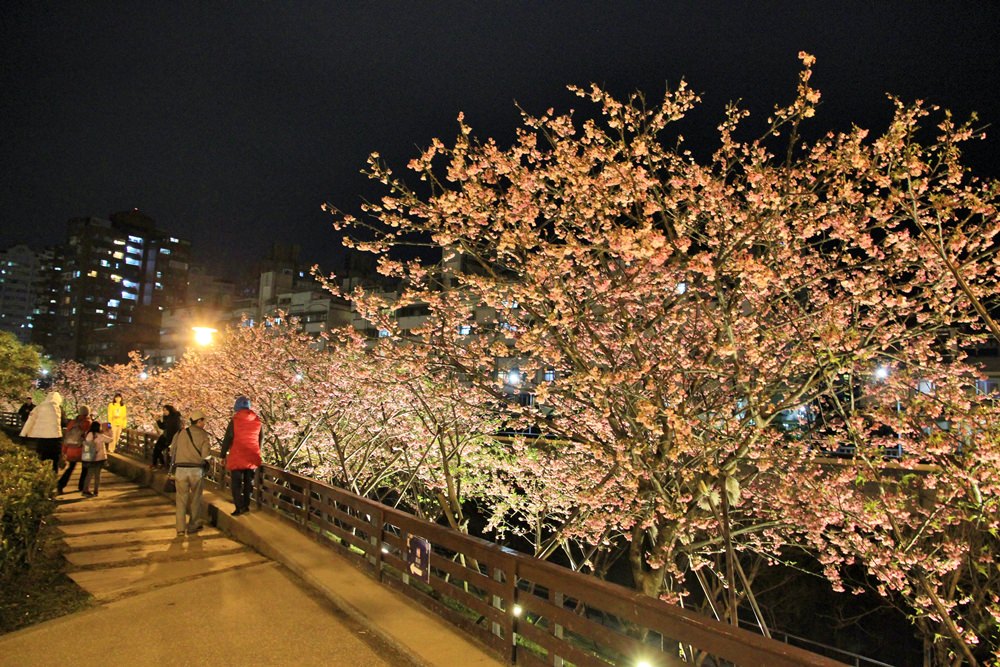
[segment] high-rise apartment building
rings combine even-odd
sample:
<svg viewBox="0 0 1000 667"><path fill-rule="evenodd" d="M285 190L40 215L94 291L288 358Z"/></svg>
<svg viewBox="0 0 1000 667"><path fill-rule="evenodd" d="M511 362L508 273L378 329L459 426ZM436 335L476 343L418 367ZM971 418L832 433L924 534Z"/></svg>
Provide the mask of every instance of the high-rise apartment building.
<svg viewBox="0 0 1000 667"><path fill-rule="evenodd" d="M128 351L158 346L161 310L185 303L190 256L190 242L171 236L156 228L154 220L137 210L111 214L109 221L93 217L70 219L66 259L58 308L63 335L54 347L54 354L92 364L126 361Z"/></svg>
<svg viewBox="0 0 1000 667"><path fill-rule="evenodd" d="M17 245L0 252L0 329L12 332L22 343L31 343L34 311L39 279L39 259L36 253L25 245Z"/></svg>
<svg viewBox="0 0 1000 667"><path fill-rule="evenodd" d="M38 272L36 282L35 308L32 317L32 343L39 345L46 351L52 350L54 343L59 337L58 305L63 285L63 267L65 263L65 249L61 247L49 247L36 252Z"/></svg>

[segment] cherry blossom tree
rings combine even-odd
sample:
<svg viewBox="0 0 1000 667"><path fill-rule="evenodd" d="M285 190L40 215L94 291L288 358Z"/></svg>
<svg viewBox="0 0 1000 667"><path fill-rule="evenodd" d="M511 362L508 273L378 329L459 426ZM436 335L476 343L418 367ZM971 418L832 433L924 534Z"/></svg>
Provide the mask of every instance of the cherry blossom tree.
<svg viewBox="0 0 1000 667"><path fill-rule="evenodd" d="M432 341L455 375L500 400L507 392L497 379L498 359L514 360L534 395L535 408L505 404L508 415L560 438L591 478L564 486L563 516L575 518L570 530L593 545L621 534L637 589L670 600L683 600L692 575L707 571L724 584L725 598L709 601L735 624L738 595L752 595L739 563L740 552L779 558L782 545L810 538L836 565L861 561L885 590L903 594L919 621L932 623L947 651L975 663L974 643L995 642L996 600L988 594L941 595L949 574L964 561L989 569L981 550L995 524L985 520L995 499L996 457L996 438L977 438L975 485L965 456L956 457L952 439L936 440L923 430L940 418L978 433L994 409L961 393L977 373L963 362L965 349L996 327L988 315L1000 294L995 183L978 181L961 163L961 144L977 135L973 120L960 124L934 107L891 100L895 117L879 137L860 127L805 143L801 138L821 96L810 84L813 57L801 54L804 65L794 102L775 109L759 136L746 138L749 112L732 105L719 126L720 145L708 160L698 160L669 129L699 102L684 82L653 105L637 94L623 103L597 87L572 90L598 105L598 117L580 121L572 114L527 115L511 147L477 139L461 117L453 146L438 140L408 165L421 182L413 188L373 154L369 174L387 186L387 195L366 207L365 219L338 214L336 226L352 231L347 245L380 254L380 270L404 285L395 303L358 289L349 295L372 323L412 342L428 342L431 332L471 331L473 336L441 335ZM858 476L834 474L814 460L829 450L851 445L873 476L880 474L889 432L892 446L907 452L932 452L949 473L920 482L948 484L948 505L977 536L961 555L952 547L927 586L919 582L927 570L877 565L902 560L909 528L887 540L892 516L914 503L919 485L878 485L874 502ZM429 323L413 333L392 330L391 309L425 303ZM439 266L404 259L406 248L421 245L443 248ZM898 366L895 396L870 380L880 365ZM948 397L946 409L932 406L913 389L926 380ZM954 618L973 599L983 606L986 629ZM934 536L915 527L938 519L921 515L906 520L917 536ZM823 502L830 496L853 498L853 509ZM853 533L872 535L876 545L860 546ZM939 118L934 129L923 127L932 113Z"/></svg>

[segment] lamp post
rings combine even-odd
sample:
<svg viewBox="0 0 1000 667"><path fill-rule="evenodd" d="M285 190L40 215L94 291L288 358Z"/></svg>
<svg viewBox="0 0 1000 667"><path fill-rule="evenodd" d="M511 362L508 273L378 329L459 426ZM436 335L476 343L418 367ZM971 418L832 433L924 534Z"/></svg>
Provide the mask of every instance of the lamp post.
<svg viewBox="0 0 1000 667"><path fill-rule="evenodd" d="M191 328L193 329L195 343L202 347L206 347L211 346L214 342L214 336L217 331L217 329L209 327L196 326Z"/></svg>

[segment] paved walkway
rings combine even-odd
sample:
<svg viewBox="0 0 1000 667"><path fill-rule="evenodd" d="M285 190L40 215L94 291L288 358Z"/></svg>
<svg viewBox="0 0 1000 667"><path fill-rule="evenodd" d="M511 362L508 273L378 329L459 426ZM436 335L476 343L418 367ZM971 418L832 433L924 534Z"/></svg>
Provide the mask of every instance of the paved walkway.
<svg viewBox="0 0 1000 667"><path fill-rule="evenodd" d="M366 667L421 665L500 665L425 611L392 594L329 552L306 572L307 585L289 569L209 526L195 536L176 536L173 505L169 498L105 470L99 497L85 498L76 492L76 479L66 487L75 491L60 496L56 516L67 548L68 574L99 603L96 607L0 637L0 664L26 667L68 664L76 667L118 665L347 665ZM275 518L253 515L240 518L238 535L248 543L261 539L253 529L253 523L261 525L265 540L304 537ZM349 587L348 595L360 596L361 609L321 585L334 571L335 588ZM405 618L404 626L387 632L379 620L384 617L390 627ZM207 494L220 507L219 518L232 507ZM378 609L365 612L364 600L377 600Z"/></svg>

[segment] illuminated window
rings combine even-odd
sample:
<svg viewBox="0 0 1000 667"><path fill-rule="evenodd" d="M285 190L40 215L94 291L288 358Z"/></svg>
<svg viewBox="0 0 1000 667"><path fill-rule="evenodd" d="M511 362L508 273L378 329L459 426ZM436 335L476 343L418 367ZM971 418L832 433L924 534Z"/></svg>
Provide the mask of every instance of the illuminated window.
<svg viewBox="0 0 1000 667"><path fill-rule="evenodd" d="M112 255L114 259L120 260L124 258L124 254L122 252L118 251L113 253L113 255Z"/></svg>
<svg viewBox="0 0 1000 667"><path fill-rule="evenodd" d="M131 236L132 235L128 236L128 241L136 244L141 245L143 244L143 240L141 237Z"/></svg>
<svg viewBox="0 0 1000 667"><path fill-rule="evenodd" d="M120 304L120 301L116 299L110 299L107 304L109 308L118 308Z"/></svg>
<svg viewBox="0 0 1000 667"><path fill-rule="evenodd" d="M96 278L98 274L96 270L92 270L88 272L87 276L89 277Z"/></svg>
<svg viewBox="0 0 1000 667"><path fill-rule="evenodd" d="M141 266L141 262L140 261L130 257L126 257L125 262L127 265L136 266Z"/></svg>
<svg viewBox="0 0 1000 667"><path fill-rule="evenodd" d="M124 299L136 301L138 299L138 295L131 292L126 291L122 291L121 295L123 300Z"/></svg>
<svg viewBox="0 0 1000 667"><path fill-rule="evenodd" d="M555 380L555 371L552 369L546 369L544 372L544 381L551 382Z"/></svg>
<svg viewBox="0 0 1000 667"><path fill-rule="evenodd" d="M471 325L464 324L458 326L458 333L462 336L466 336L471 334Z"/></svg>

